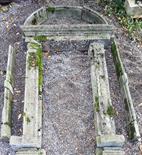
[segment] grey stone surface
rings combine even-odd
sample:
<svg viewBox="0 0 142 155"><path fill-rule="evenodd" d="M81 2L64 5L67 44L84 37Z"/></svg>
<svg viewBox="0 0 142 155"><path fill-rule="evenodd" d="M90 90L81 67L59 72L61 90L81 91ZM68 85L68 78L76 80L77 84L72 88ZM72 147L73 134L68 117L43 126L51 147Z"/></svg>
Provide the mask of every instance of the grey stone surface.
<svg viewBox="0 0 142 155"><path fill-rule="evenodd" d="M103 148L103 149L101 148L97 148L96 151L96 155L125 155L125 152L120 148L116 147L112 148L113 147L109 147L107 148Z"/></svg>
<svg viewBox="0 0 142 155"><path fill-rule="evenodd" d="M103 24L95 24L97 25L91 24L87 24L69 25L64 24L62 25L48 25L30 26L21 26L22 30L23 30L26 37L37 36L46 36L48 40L53 40L51 39L58 40L85 40L102 39L110 39L110 37L112 33L112 26Z"/></svg>
<svg viewBox="0 0 142 155"><path fill-rule="evenodd" d="M98 136L100 135L115 134L115 125L113 115L112 117L108 115L108 108L110 107L114 108L112 106L110 94L108 76L106 62L105 58L105 54L104 45L101 43L97 43L93 42L95 43L90 44L89 51L88 51L91 61L91 78L93 93L93 98L95 113L94 112L95 118L94 116L95 121L96 133Z"/></svg>
<svg viewBox="0 0 142 155"><path fill-rule="evenodd" d="M26 73L25 90L24 108L24 113L23 130L23 138L27 139L27 143L31 141L33 137L34 138L36 138L39 140L39 144L41 140L41 124L37 118L42 116L42 113L39 113L40 111L41 106L39 100L39 92L38 88L39 84L38 85L39 76L38 67L35 68L35 67L30 66L31 61L30 63L29 61L30 53L34 53L35 51L35 56L38 49L33 49L30 45L30 43L29 43L27 55L26 66ZM24 139L23 140L24 142Z"/></svg>
<svg viewBox="0 0 142 155"><path fill-rule="evenodd" d="M8 60L7 64L7 68L6 79L4 85L5 89L4 92L4 104L2 114L2 118L1 133L1 137L8 137L8 139L11 135L11 113L13 98L14 79L14 69L16 61L15 58L15 53L16 55L14 48L11 46L9 46Z"/></svg>
<svg viewBox="0 0 142 155"><path fill-rule="evenodd" d="M27 45L28 49L27 54L26 65L26 69L25 88L24 109L23 120L23 133L22 137L12 136L10 140L10 144L18 148L21 147L35 147L40 148L41 146L42 126L42 102L39 95L39 66L35 66L37 65L37 53L40 47L41 48L41 44L33 40L32 42ZM32 57L31 54L34 54L35 56L36 57ZM34 65L34 66L31 65L35 64Z"/></svg>
<svg viewBox="0 0 142 155"><path fill-rule="evenodd" d="M107 150L103 151L102 155L125 155L125 152L124 151L116 150L108 150L106 151Z"/></svg>
<svg viewBox="0 0 142 155"><path fill-rule="evenodd" d="M16 155L46 155L46 152L44 150L40 149L41 150L33 149L24 149L26 150L22 149L24 150L20 150L16 152Z"/></svg>
<svg viewBox="0 0 142 155"><path fill-rule="evenodd" d="M96 139L97 143L97 147L123 147L124 143L125 143L125 139L123 135L104 135L100 136L97 136Z"/></svg>
<svg viewBox="0 0 142 155"><path fill-rule="evenodd" d="M107 68L106 64L105 53L104 44L100 42L96 43L95 42L91 44L90 45L88 53L90 57L91 61L91 78L93 93L93 97L95 113L95 126L97 130L96 131L96 141L97 145L96 154L99 155L103 155L109 153L107 154L112 155L114 154L119 155L125 152L121 151L119 150L123 147L125 140L125 139L123 135L116 135L116 132L114 118L113 107L111 102L110 91L109 85ZM105 147L110 147L108 153L107 150L103 151ZM110 110L107 109L111 109L111 114L110 111ZM102 149L97 149L100 148Z"/></svg>
<svg viewBox="0 0 142 155"><path fill-rule="evenodd" d="M94 11L87 7L68 6L68 7L59 6L56 6L52 7L44 7L38 10L28 17L23 26L21 26L22 30L23 30L26 37L39 36L47 36L47 39L62 40L68 40L66 39L73 40L79 40L100 39L109 39L112 33L112 26L107 24L107 23L103 17L98 13ZM46 21L54 16L60 17L64 16L68 18L70 18L70 16L74 16L74 17L84 21L89 24L85 24L69 25L67 24L65 25L61 23L57 23L56 25L46 24Z"/></svg>
<svg viewBox="0 0 142 155"><path fill-rule="evenodd" d="M11 136L10 139L10 144L14 149L29 148L29 149L32 148L41 148L41 143L37 137L27 138L28 137L18 136Z"/></svg>

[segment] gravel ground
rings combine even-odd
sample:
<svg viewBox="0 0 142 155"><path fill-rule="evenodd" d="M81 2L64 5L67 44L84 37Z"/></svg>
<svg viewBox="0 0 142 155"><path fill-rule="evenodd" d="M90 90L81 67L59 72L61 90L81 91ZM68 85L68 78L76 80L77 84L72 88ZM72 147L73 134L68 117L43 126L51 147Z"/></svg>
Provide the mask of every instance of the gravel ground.
<svg viewBox="0 0 142 155"><path fill-rule="evenodd" d="M14 97L13 102L12 119L12 135L15 135L20 136L22 133L22 124L23 120L22 118L24 102L24 98L25 78L25 71L26 55L26 50L25 43L22 41L16 44L16 51L18 51L18 52L16 56L16 61L15 76L15 80Z"/></svg>
<svg viewBox="0 0 142 155"><path fill-rule="evenodd" d="M43 127L43 146L48 154L55 155L93 155L95 150L95 141L94 116L92 96L91 82L90 75L90 64L87 51L90 42L81 41L83 42L53 42L47 43L49 51L44 54L44 104Z"/></svg>

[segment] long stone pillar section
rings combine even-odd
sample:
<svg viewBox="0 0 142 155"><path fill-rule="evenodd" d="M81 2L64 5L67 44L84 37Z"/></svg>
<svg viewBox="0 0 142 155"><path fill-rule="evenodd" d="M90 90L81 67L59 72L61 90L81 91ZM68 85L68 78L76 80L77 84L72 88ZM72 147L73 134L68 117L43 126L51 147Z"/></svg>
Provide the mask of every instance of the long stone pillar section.
<svg viewBox="0 0 142 155"><path fill-rule="evenodd" d="M115 134L115 125L114 121L107 113L107 108L112 106L109 89L109 85L108 76L105 58L105 53L103 44L95 43L94 43L90 45L89 53L91 57L91 77L93 93L94 106L95 110L95 120L97 127L97 134L98 136L106 134Z"/></svg>
<svg viewBox="0 0 142 155"><path fill-rule="evenodd" d="M14 91L14 72L16 60L16 53L14 48L10 45L9 48L8 57L7 68L6 75L6 79L4 83L4 88L5 86L4 93L4 104L2 112L2 116L1 131L1 136L2 138L6 137L10 138L11 134L11 112L13 99Z"/></svg>
<svg viewBox="0 0 142 155"><path fill-rule="evenodd" d="M28 143L28 142L33 143L33 140L31 139L34 139L37 145L37 146L41 146L41 132L42 124L41 126L42 114L42 107L39 96L39 83L38 85L39 79L39 69L36 63L37 63L37 52L38 48L42 48L40 44L36 45L38 47L32 47L32 43L29 43L28 46L27 60L26 71L25 88L25 92L24 111L24 116L23 131L23 135L24 141Z"/></svg>
<svg viewBox="0 0 142 155"><path fill-rule="evenodd" d="M28 44L28 48L26 60L26 69L25 88L25 94L24 105L23 124L23 133L22 137L14 136L12 136L9 143L17 148L24 148L22 147L31 148L41 148L42 130L42 103L41 88L39 82L40 75L39 64L40 57L38 56L41 54L42 50L41 44L33 40L29 43Z"/></svg>
<svg viewBox="0 0 142 155"><path fill-rule="evenodd" d="M125 141L125 139L123 135L116 135L116 132L114 119L115 111L112 105L110 94L108 76L107 68L106 64L105 55L104 45L101 43L92 43L89 48L89 52L88 53L90 57L91 61L91 77L93 94L94 108L95 113L94 114L96 133L97 150L96 153L98 155L105 155L107 151L110 155L122 155L125 153L122 151L122 147Z"/></svg>

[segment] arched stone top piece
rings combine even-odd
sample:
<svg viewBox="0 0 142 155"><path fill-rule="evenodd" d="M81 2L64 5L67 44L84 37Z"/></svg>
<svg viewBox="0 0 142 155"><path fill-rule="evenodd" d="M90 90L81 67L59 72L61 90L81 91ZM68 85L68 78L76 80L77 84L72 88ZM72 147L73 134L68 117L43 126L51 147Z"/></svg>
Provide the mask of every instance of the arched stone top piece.
<svg viewBox="0 0 142 155"><path fill-rule="evenodd" d="M73 6L65 6L67 7L61 6L55 6L53 7L43 7L39 9L30 15L25 22L21 27L24 33L25 38L26 36L26 41L29 42L31 38L37 39L41 38L45 40L84 40L105 39L109 39L113 32L113 26L108 24L104 18L98 13L91 9L87 7ZM62 19L64 19L68 21L62 22ZM69 19L73 18L73 22ZM56 16L55 21L54 23L54 17ZM78 23L74 23L74 21L76 22Z"/></svg>
<svg viewBox="0 0 142 155"><path fill-rule="evenodd" d="M56 6L52 7L43 7L32 13L26 20L24 24L25 26L40 25L44 25L44 22L46 22L50 16L54 14L60 16L67 16L67 17L71 15L72 16L74 16L80 20L82 20L89 24L107 24L106 20L100 14L93 10L87 7L71 6L65 6L67 7L61 6Z"/></svg>

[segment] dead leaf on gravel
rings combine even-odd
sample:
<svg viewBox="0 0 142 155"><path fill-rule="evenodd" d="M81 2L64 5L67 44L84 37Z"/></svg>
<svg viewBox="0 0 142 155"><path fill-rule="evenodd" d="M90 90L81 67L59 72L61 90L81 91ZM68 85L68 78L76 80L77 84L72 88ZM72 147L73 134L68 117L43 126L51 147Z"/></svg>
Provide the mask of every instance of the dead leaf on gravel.
<svg viewBox="0 0 142 155"><path fill-rule="evenodd" d="M4 13L9 11L9 6L4 6L0 5L0 12Z"/></svg>
<svg viewBox="0 0 142 155"><path fill-rule="evenodd" d="M3 16L2 21L6 21L7 20L5 16L4 18Z"/></svg>
<svg viewBox="0 0 142 155"><path fill-rule="evenodd" d="M137 106L142 107L142 103L141 103Z"/></svg>
<svg viewBox="0 0 142 155"><path fill-rule="evenodd" d="M19 114L18 117L18 121L22 116L22 114Z"/></svg>
<svg viewBox="0 0 142 155"><path fill-rule="evenodd" d="M18 91L15 91L15 93L19 93L18 94L22 92L20 90L16 90Z"/></svg>
<svg viewBox="0 0 142 155"><path fill-rule="evenodd" d="M0 75L3 75L3 71L0 70Z"/></svg>
<svg viewBox="0 0 142 155"><path fill-rule="evenodd" d="M51 55L49 55L48 58L49 60L51 57Z"/></svg>

